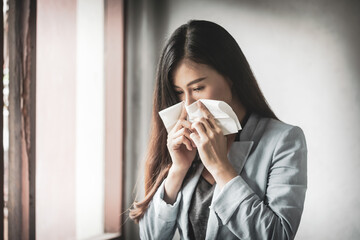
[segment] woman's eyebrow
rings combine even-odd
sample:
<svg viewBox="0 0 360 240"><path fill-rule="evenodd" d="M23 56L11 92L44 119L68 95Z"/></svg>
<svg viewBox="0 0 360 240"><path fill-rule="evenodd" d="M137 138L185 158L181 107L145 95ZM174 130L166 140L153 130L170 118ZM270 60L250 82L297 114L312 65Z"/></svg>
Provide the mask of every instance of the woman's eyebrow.
<svg viewBox="0 0 360 240"><path fill-rule="evenodd" d="M206 80L206 77L203 77L193 80L187 84L187 88L188 87L193 84L197 83L204 80L205 78ZM173 86L176 88L181 88L175 85Z"/></svg>

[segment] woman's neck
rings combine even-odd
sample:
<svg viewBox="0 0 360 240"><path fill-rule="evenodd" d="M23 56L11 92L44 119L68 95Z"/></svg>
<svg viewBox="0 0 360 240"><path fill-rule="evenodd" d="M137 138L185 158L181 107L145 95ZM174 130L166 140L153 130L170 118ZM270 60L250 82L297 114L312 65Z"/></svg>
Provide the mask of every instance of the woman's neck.
<svg viewBox="0 0 360 240"><path fill-rule="evenodd" d="M232 100L231 106L233 110L237 116L240 123L242 127L243 127L245 123L245 119L247 112L247 111L243 105L238 100L234 99Z"/></svg>
<svg viewBox="0 0 360 240"><path fill-rule="evenodd" d="M245 119L247 111L246 110L243 106L239 101L234 100L231 104L231 106L233 110L237 116L240 123L242 127L244 126L245 122L243 122L247 119ZM237 133L233 133L235 134L231 134L227 135L227 139L228 153L230 149L230 148L236 137Z"/></svg>
<svg viewBox="0 0 360 240"><path fill-rule="evenodd" d="M226 136L227 138L227 153L229 153L231 146L235 139L237 133L233 133L235 134L230 134Z"/></svg>

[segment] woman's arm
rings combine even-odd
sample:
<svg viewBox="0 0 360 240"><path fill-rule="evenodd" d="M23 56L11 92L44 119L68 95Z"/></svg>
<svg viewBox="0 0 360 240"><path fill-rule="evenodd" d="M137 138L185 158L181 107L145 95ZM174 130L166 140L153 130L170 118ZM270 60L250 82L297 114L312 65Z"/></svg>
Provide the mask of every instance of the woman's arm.
<svg viewBox="0 0 360 240"><path fill-rule="evenodd" d="M164 196L164 201L169 204L173 204L175 201L182 184L182 183L187 172L186 170L182 169L176 169L176 168L172 166L169 171L169 173L164 185L165 189Z"/></svg>
<svg viewBox="0 0 360 240"><path fill-rule="evenodd" d="M167 203L164 199L165 199L165 188L166 182L173 182L173 174L169 172L168 176L162 183L159 187L152 200L149 204L149 207L146 211L144 215L139 222L140 238L143 239L163 239L165 240L172 239L176 229L176 221L179 208L179 204L181 200L181 191L178 190L175 196L174 200L172 204Z"/></svg>
<svg viewBox="0 0 360 240"><path fill-rule="evenodd" d="M227 226L233 234L242 239L293 239L295 235L299 225L303 209L305 194L307 187L307 149L304 135L302 131L299 127L294 127L281 135L276 147L273 157L268 176L268 183L265 199L260 199L243 179L240 175L236 177L226 184L218 196L215 198L211 208L216 214L220 223Z"/></svg>
<svg viewBox="0 0 360 240"><path fill-rule="evenodd" d="M178 121L168 135L167 146L172 160L172 164L167 177L162 183L155 194L143 218L139 221L140 233L141 239L170 239L173 237L176 227L176 220L179 207L179 203L181 199L181 193L180 189L185 176L195 157L196 153L196 147L189 137L190 133L189 129L191 124L186 118L187 114L185 106L184 104Z"/></svg>

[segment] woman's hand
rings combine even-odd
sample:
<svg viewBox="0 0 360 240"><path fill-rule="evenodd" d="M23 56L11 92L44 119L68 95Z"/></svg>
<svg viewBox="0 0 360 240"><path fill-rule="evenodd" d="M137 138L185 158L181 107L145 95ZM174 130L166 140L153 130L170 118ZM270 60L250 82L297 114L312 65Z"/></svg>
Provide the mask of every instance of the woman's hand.
<svg viewBox="0 0 360 240"><path fill-rule="evenodd" d="M171 157L173 162L172 169L183 172L187 172L193 161L195 157L196 153L196 146L190 137L191 132L190 127L191 129L191 123L186 120L187 113L185 107L185 103L178 121L169 133L167 140L167 146Z"/></svg>
<svg viewBox="0 0 360 240"><path fill-rule="evenodd" d="M217 183L221 187L237 175L236 171L234 169L229 161L227 157L228 148L227 143L227 137L224 136L221 129L218 125L214 117L202 102L198 100L198 105L204 116L190 126L193 131L190 135L190 137L196 145L202 162L206 168L211 174L214 178Z"/></svg>
<svg viewBox="0 0 360 240"><path fill-rule="evenodd" d="M180 189L184 178L194 159L196 154L196 146L190 137L190 133L191 123L186 120L187 113L184 104L183 109L178 121L168 135L167 142L167 146L173 163L170 169L167 177L165 182L165 186L164 201L169 204L173 204Z"/></svg>

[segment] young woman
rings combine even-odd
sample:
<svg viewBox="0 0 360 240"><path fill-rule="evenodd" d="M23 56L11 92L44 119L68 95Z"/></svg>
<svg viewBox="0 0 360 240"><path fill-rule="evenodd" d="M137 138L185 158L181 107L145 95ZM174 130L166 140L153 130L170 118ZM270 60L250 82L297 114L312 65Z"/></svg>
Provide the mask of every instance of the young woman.
<svg viewBox="0 0 360 240"><path fill-rule="evenodd" d="M145 198L139 202L135 202L130 217L140 224L140 238L145 239L171 239L177 228L182 239L293 239L299 226L307 185L307 149L304 135L301 128L281 122L271 110L262 94L246 59L233 37L222 27L212 22L192 20L178 28L169 39L163 51L158 65L153 107L152 129L145 168ZM181 101L188 105L199 99L211 99L224 101L231 106L240 121L242 129L237 133L224 136L212 114L198 101L203 117L192 123L187 120L185 107L176 125L167 133L158 112Z"/></svg>

